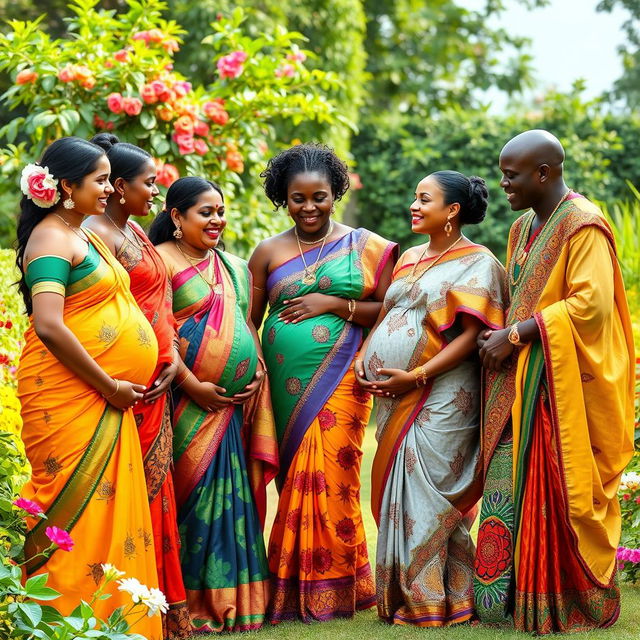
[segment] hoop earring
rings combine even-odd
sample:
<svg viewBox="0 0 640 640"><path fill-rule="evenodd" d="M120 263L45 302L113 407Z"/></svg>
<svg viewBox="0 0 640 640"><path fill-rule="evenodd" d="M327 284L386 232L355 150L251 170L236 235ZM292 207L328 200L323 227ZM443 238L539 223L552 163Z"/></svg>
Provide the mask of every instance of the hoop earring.
<svg viewBox="0 0 640 640"><path fill-rule="evenodd" d="M448 218L447 222L444 227L444 230L448 238L450 236L453 228L452 227L450 220Z"/></svg>
<svg viewBox="0 0 640 640"><path fill-rule="evenodd" d="M75 203L69 195L63 202L63 205L65 209L70 210L74 208L75 207Z"/></svg>
<svg viewBox="0 0 640 640"><path fill-rule="evenodd" d="M127 202L126 201L124 197L124 195L120 198L119 202L122 206L123 205Z"/></svg>
<svg viewBox="0 0 640 640"><path fill-rule="evenodd" d="M183 237L183 233L180 226L178 226L174 231L173 233L173 237L177 239L181 239Z"/></svg>

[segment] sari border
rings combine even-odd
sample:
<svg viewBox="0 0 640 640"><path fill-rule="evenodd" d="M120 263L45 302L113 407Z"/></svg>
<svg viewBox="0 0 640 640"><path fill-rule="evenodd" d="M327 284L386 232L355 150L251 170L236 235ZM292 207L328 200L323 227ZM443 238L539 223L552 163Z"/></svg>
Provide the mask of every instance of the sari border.
<svg viewBox="0 0 640 640"><path fill-rule="evenodd" d="M551 359L551 350L545 322L541 312L536 312L533 316L539 328L547 373L547 383L549 387L549 405L551 409L552 424L558 457L559 470L562 478L561 491L563 506L564 524L567 528L573 541L574 551L589 579L597 586L605 589L611 587L616 573L616 567L615 562L611 579L608 583L604 583L597 579L580 552L576 533L571 525L568 513L568 499L562 445L558 428L559 420L556 401L555 383Z"/></svg>
<svg viewBox="0 0 640 640"><path fill-rule="evenodd" d="M75 526L95 492L98 485L110 461L121 431L123 416L122 412L107 404L97 427L82 456L69 478L46 512L47 520L41 520L26 534L25 545L36 549L44 549L50 546L45 540L44 527L48 522L69 531ZM27 575L32 574L46 564L58 548L55 548L49 555L33 561L28 561L25 566ZM90 479L89 487L82 487L78 475ZM65 508L73 512L67 514L61 513Z"/></svg>

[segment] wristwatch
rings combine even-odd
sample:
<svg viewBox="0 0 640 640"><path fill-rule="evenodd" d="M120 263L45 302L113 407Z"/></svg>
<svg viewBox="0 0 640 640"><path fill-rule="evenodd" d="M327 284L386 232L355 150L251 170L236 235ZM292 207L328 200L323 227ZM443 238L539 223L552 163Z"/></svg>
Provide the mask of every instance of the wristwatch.
<svg viewBox="0 0 640 640"><path fill-rule="evenodd" d="M512 325L508 334L508 340L513 346L521 347L525 345L520 340L520 336L518 330L518 322Z"/></svg>

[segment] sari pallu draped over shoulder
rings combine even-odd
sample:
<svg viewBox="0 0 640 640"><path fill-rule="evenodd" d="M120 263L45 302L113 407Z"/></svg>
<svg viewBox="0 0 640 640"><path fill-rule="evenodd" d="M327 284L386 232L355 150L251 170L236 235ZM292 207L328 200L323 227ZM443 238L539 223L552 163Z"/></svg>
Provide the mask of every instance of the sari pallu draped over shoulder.
<svg viewBox="0 0 640 640"><path fill-rule="evenodd" d="M133 409L141 443L153 529L159 584L167 599L169 610L164 618L164 636L170 640L189 637L191 629L179 558L180 542L177 525L177 514L171 469L172 461L172 429L170 417L169 394L150 402L139 402ZM157 365L147 384L148 388L165 367L172 362L176 326L172 311L172 292L166 268L155 248L144 234L136 225L130 223L129 228L138 238L142 248L129 241L123 243L116 257L129 273L132 293L141 310L151 325L156 336L159 349Z"/></svg>
<svg viewBox="0 0 640 640"><path fill-rule="evenodd" d="M314 292L348 299L367 300L374 294L387 261L395 258L396 245L364 229L357 229L326 245L317 264L315 283L303 283L304 263L299 256L276 266L266 279L270 308L262 333L265 356L269 373L280 449L281 472L278 478L280 497L269 545L269 564L273 578L273 593L269 616L272 624L289 619L308 621L352 616L356 610L374 605L374 589L360 507L360 465L362 440L371 409L371 397L360 389L352 372L353 360L362 343L363 328L330 313L287 325L279 317L286 300ZM305 253L306 264L314 264L321 250L317 247Z"/></svg>
<svg viewBox="0 0 640 640"><path fill-rule="evenodd" d="M179 389L175 389L174 439L175 480L178 522L182 540L182 566L192 623L198 631L244 630L259 628L263 622L269 594L268 573L262 533L266 507L266 485L277 472L277 447L267 379L259 391L246 405L233 405L211 412L204 411ZM172 277L174 314L179 327L181 357L199 381L215 383L225 388L227 397L238 393L254 378L258 361L255 342L247 324L250 305L250 274L243 260L216 250L215 267L216 281L223 286L219 294L199 276L197 268L206 268L206 262L178 273Z"/></svg>
<svg viewBox="0 0 640 640"><path fill-rule="evenodd" d="M23 496L40 503L48 518L32 523L25 540L25 556L30 559L50 545L44 529L52 525L69 531L75 542L72 552L57 549L47 558L36 558L26 564L26 576L48 572L48 585L63 593L54 605L67 616L82 600L89 601L103 578L102 564L109 563L149 587L158 587L153 537L140 445L132 409L122 412L109 405L99 393L59 362L40 341L30 322L18 372L18 392L22 407L23 428L22 435L32 470L31 478L23 490ZM66 287L63 318L65 324L92 357L111 377L147 384L156 364L158 349L154 333L129 291L129 277L97 236L87 231L90 241L88 257L72 269ZM95 614L105 620L117 606L129 606L132 598L112 584L105 589L112 597L94 603ZM151 640L160 640L163 631L160 617L145 617L131 629Z"/></svg>
<svg viewBox="0 0 640 640"><path fill-rule="evenodd" d="M480 413L480 364L474 355L429 380L426 386L412 390L398 398L379 398L377 404L377 448L372 471L372 510L379 529L376 559L376 586L379 617L392 624L434 627L467 621L473 614L473 545L469 532L482 486L478 461ZM381 380L378 368L395 368L410 371L427 363L462 333L461 313L473 316L489 329L500 329L503 325L506 291L504 270L489 250L477 245L458 248L430 267L434 257L415 265L402 256L385 299L385 316L370 339L363 363L368 380ZM414 283L408 278L416 268L419 277Z"/></svg>
<svg viewBox="0 0 640 640"><path fill-rule="evenodd" d="M611 625L619 615L619 592L615 582L616 552L622 522L617 496L620 477L633 451L633 346L629 315L612 233L598 209L583 197L573 193L532 242L528 238L533 212L523 215L511 229L508 259L512 287L508 324L535 317L542 339L518 350L505 371L488 376L483 431L483 457L486 479L476 560L476 602L481 620L500 621L512 609L516 629L542 633L583 630ZM516 259L526 246L530 254L521 271ZM508 596L515 581L515 597Z"/></svg>

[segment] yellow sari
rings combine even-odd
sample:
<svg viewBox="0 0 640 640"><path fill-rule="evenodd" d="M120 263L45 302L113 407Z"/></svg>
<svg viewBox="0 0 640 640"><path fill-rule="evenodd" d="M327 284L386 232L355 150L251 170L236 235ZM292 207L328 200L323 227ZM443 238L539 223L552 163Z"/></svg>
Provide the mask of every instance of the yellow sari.
<svg viewBox="0 0 640 640"><path fill-rule="evenodd" d="M27 331L18 374L18 394L22 405L23 439L32 470L32 477L23 490L23 496L39 503L48 518L32 523L25 544L26 557L31 558L50 545L44 529L53 525L68 531L75 542L72 551L55 550L48 558L36 558L26 564L27 576L48 573L50 586L63 594L52 603L66 616L83 600L89 601L104 575L101 564L110 563L149 587L158 586L152 530L140 444L132 410L120 411L111 406L96 390L70 371L51 354L37 336L32 321ZM64 322L99 365L111 376L145 385L154 371L158 350L155 334L130 293L128 275L97 236L88 231L91 241L87 258L72 269L65 293ZM95 602L94 609L97 616L106 619L116 607L131 604L131 598L112 582L106 590L113 597ZM162 640L161 616L145 617L131 629L149 640Z"/></svg>

